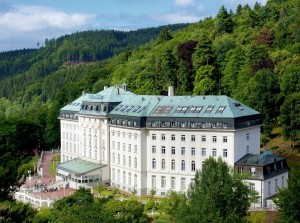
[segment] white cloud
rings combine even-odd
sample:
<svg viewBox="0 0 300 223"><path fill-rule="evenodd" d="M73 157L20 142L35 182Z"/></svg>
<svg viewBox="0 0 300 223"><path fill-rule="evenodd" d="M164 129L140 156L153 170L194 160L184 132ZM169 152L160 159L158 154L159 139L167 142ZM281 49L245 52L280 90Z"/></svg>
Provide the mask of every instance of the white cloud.
<svg viewBox="0 0 300 223"><path fill-rule="evenodd" d="M162 21L166 24L183 23L190 23L199 21L199 20L203 18L194 15L180 14L165 14L167 15L156 16L155 19L158 20Z"/></svg>
<svg viewBox="0 0 300 223"><path fill-rule="evenodd" d="M179 6L189 6L194 4L194 0L175 0L175 4Z"/></svg>
<svg viewBox="0 0 300 223"><path fill-rule="evenodd" d="M61 12L51 8L36 6L23 6L19 5L17 6L13 6L11 10L4 12L0 13L0 30L14 31L20 33L32 32L50 29L69 29L78 28L82 26L88 22L88 20L94 17L94 15L88 14L82 14L76 13L68 14L64 12Z"/></svg>
<svg viewBox="0 0 300 223"><path fill-rule="evenodd" d="M244 5L246 4L253 5L257 2L263 5L265 5L267 1L268 0L224 0L224 1L229 3L232 4L236 5L239 4Z"/></svg>

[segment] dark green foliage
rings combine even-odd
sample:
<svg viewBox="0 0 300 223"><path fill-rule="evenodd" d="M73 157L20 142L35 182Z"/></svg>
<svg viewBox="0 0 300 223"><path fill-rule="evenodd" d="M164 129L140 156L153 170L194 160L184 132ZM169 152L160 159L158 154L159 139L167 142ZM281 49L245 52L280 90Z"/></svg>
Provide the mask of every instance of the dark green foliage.
<svg viewBox="0 0 300 223"><path fill-rule="evenodd" d="M287 96L283 104L280 108L280 115L279 119L283 128L283 136L287 139L291 140L291 145L292 153L295 146L295 145L300 139L300 92L296 92L291 94Z"/></svg>
<svg viewBox="0 0 300 223"><path fill-rule="evenodd" d="M0 179L0 201L6 200L11 198L12 192L14 192L16 188L19 184L19 180L22 176L18 174L18 169L19 165L23 163L21 160L33 152L33 150L37 148L39 135L39 130L38 126L31 122L27 120L17 119L0 119Z"/></svg>
<svg viewBox="0 0 300 223"><path fill-rule="evenodd" d="M250 206L251 201L254 201L256 195L252 192L248 186L243 182L241 177L232 172L229 166L220 158L217 161L211 157L204 162L202 171L196 171L195 180L194 184L189 189L187 197L189 202L183 204L180 211L176 214L178 222L182 222L197 223L201 218L201 222L218 222L223 223L242 222L246 222L245 216L247 216L248 209Z"/></svg>
<svg viewBox="0 0 300 223"><path fill-rule="evenodd" d="M279 210L280 216L280 222L289 223L295 223L300 222L300 209L299 211L300 201L299 197L300 195L300 169L298 165L296 168L291 170L289 174L289 177L287 181L288 186L287 188L279 189L279 192L275 200L274 200Z"/></svg>
<svg viewBox="0 0 300 223"><path fill-rule="evenodd" d="M223 6L222 6L219 11L216 17L215 23L216 31L219 33L228 32L226 33L231 33L233 29L233 22L231 16L231 14L227 12L226 8Z"/></svg>
<svg viewBox="0 0 300 223"><path fill-rule="evenodd" d="M94 198L92 194L88 190L81 188L72 195L57 201L49 212L37 214L33 222L60 222L73 223L88 222L92 223L95 222L117 223L115 222L130 223L147 223L147 217L143 214L144 205L138 201L133 199L129 200L122 201L116 200L112 200L105 198Z"/></svg>
<svg viewBox="0 0 300 223"><path fill-rule="evenodd" d="M17 222L28 223L32 222L33 219L36 212L29 204L25 204L21 202L11 201L3 201L5 202L0 202L0 216L1 222L6 223L13 223Z"/></svg>

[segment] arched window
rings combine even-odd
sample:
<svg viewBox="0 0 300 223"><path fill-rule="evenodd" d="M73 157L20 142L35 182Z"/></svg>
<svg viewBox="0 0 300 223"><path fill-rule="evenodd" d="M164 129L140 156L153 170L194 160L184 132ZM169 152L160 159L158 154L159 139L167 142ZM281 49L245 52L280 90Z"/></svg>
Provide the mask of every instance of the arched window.
<svg viewBox="0 0 300 223"><path fill-rule="evenodd" d="M118 168L117 173L117 182L120 182L120 170Z"/></svg>
<svg viewBox="0 0 300 223"><path fill-rule="evenodd" d="M125 185L126 181L126 174L124 170L123 172L123 182Z"/></svg>
<svg viewBox="0 0 300 223"><path fill-rule="evenodd" d="M126 157L127 156L123 155L123 164L125 167L126 163Z"/></svg>
<svg viewBox="0 0 300 223"><path fill-rule="evenodd" d="M137 158L135 156L134 161L134 168L137 168Z"/></svg>
<svg viewBox="0 0 300 223"><path fill-rule="evenodd" d="M137 186L137 174L135 174L134 177L134 186L138 187Z"/></svg>
<svg viewBox="0 0 300 223"><path fill-rule="evenodd" d="M186 167L185 169L185 160L182 160L181 163L181 170L184 171L185 171Z"/></svg>
<svg viewBox="0 0 300 223"><path fill-rule="evenodd" d="M162 159L161 162L161 169L164 170L165 168L165 159Z"/></svg>
<svg viewBox="0 0 300 223"><path fill-rule="evenodd" d="M192 161L191 164L191 171L195 171L196 167L195 169L195 161Z"/></svg>
<svg viewBox="0 0 300 223"><path fill-rule="evenodd" d="M129 171L128 176L128 185L131 186L131 173Z"/></svg>
<svg viewBox="0 0 300 223"><path fill-rule="evenodd" d="M154 157L152 160L152 169L156 169L156 159Z"/></svg>
<svg viewBox="0 0 300 223"><path fill-rule="evenodd" d="M113 167L112 172L112 180L115 180L115 169Z"/></svg>
<svg viewBox="0 0 300 223"><path fill-rule="evenodd" d="M172 159L171 164L171 170L175 170L175 161L176 160Z"/></svg>

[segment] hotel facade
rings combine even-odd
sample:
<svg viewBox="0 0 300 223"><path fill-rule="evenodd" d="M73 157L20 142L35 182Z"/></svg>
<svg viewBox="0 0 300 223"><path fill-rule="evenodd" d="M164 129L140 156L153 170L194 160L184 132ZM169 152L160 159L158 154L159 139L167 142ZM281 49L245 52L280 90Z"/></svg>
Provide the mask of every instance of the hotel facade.
<svg viewBox="0 0 300 223"><path fill-rule="evenodd" d="M57 180L68 181L73 188L86 185L94 186L100 182L116 187L121 190L146 196L153 188L158 196L165 196L169 190L180 191L186 191L192 182L197 169L201 170L203 161L211 156L216 158L220 157L232 167L246 155L260 153L260 134L261 118L258 112L239 102L227 96L220 95L216 96L174 96L172 87L169 87L169 96L161 96L137 95L118 87L113 86L95 94L89 94L83 93L81 97L62 108L59 115L61 130L61 164L57 166Z"/></svg>

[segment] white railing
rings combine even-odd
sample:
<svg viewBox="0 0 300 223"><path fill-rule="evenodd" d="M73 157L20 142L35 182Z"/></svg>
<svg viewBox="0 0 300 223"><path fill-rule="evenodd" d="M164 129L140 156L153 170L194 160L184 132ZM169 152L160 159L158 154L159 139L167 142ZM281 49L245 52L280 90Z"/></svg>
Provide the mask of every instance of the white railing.
<svg viewBox="0 0 300 223"><path fill-rule="evenodd" d="M15 192L14 196L16 200L20 201L24 203L29 203L32 207L36 208L47 207L52 207L53 203L58 199L52 199L40 196L35 195L25 190L23 190L21 191Z"/></svg>

